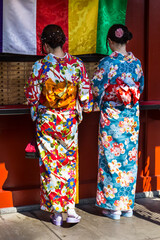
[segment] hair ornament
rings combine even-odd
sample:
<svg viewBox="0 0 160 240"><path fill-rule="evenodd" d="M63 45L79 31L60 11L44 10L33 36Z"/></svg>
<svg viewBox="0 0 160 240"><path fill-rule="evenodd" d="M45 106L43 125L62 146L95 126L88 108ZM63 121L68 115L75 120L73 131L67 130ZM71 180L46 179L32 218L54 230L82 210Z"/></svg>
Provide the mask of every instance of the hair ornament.
<svg viewBox="0 0 160 240"><path fill-rule="evenodd" d="M62 48L62 47L65 42L65 35L61 27L57 25L53 24L50 24L46 26L43 30L41 36L41 43L42 47L41 48L43 53L45 53L44 48L46 42L52 49L54 49L59 46Z"/></svg>
<svg viewBox="0 0 160 240"><path fill-rule="evenodd" d="M41 35L41 40L44 41L48 39L48 40L53 38L56 33L56 32L53 32L53 33L47 36L48 37L42 37ZM60 31L56 31L58 32Z"/></svg>
<svg viewBox="0 0 160 240"><path fill-rule="evenodd" d="M118 38L121 38L124 34L124 32L122 28L118 28L115 32L115 36Z"/></svg>

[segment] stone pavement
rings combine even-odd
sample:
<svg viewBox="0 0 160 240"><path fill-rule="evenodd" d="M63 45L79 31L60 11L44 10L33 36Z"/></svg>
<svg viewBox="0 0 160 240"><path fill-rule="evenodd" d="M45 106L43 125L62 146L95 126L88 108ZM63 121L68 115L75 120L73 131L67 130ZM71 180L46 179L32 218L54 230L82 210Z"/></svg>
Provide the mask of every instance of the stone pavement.
<svg viewBox="0 0 160 240"><path fill-rule="evenodd" d="M160 240L160 198L145 198L141 199L136 199L134 214L133 218L126 218L122 217L120 220L113 220L102 216L100 209L94 206L94 204L81 204L77 206L77 213L81 215L82 219L80 223L75 225L71 225L64 222L63 227L57 227L52 224L49 219L50 214L39 210L34 210L30 211L13 213L5 214L0 215L0 240L56 240L60 239L71 240Z"/></svg>

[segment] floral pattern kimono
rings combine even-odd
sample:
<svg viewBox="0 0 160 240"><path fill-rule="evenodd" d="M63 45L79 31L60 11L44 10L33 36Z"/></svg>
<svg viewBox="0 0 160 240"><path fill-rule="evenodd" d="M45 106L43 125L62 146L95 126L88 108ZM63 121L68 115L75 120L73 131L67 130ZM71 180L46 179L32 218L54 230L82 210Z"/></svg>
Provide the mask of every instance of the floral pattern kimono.
<svg viewBox="0 0 160 240"><path fill-rule="evenodd" d="M143 73L140 61L131 53L126 56L114 51L111 55L102 59L94 76L93 81L93 93L95 101L94 110L100 110L101 112L100 116L99 135L99 164L98 175L97 192L96 205L103 208L113 210L121 210L123 211L133 209L134 205L135 194L137 173L137 160L138 146L139 124L139 101L140 95L143 91L144 81Z"/></svg>
<svg viewBox="0 0 160 240"><path fill-rule="evenodd" d="M36 121L37 142L40 154L39 163L40 167L41 187L41 209L51 212L57 211L62 212L67 211L68 208L74 208L76 197L78 194L76 191L78 172L78 125L82 119L82 110L86 112L92 111L93 102L90 84L83 64L81 60L66 53L63 58L56 57L52 54L48 54L45 58L38 61L33 65L33 70L31 76L25 86L25 93L29 104L32 105L31 110L32 119Z"/></svg>

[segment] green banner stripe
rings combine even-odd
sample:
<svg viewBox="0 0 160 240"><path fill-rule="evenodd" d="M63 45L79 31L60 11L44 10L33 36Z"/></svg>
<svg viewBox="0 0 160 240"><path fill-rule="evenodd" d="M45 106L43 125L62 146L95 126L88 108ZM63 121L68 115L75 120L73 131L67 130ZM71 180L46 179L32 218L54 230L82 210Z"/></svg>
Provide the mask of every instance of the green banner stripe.
<svg viewBox="0 0 160 240"><path fill-rule="evenodd" d="M109 47L109 52L107 52L106 42L106 38L109 28L114 24L125 24L126 13L127 5L127 0L99 0L98 20L97 33L97 38L96 53L103 54L111 54L112 51L111 51Z"/></svg>

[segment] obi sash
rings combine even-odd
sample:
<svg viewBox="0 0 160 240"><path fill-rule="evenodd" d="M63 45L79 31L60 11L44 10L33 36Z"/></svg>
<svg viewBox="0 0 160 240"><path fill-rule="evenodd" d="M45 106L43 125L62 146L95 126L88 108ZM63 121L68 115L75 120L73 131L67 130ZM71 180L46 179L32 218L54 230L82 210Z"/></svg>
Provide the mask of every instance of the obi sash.
<svg viewBox="0 0 160 240"><path fill-rule="evenodd" d="M78 86L72 85L74 84L70 82L64 79L64 80L57 83L56 83L50 78L46 80L42 90L41 103L45 106L51 108L68 108L72 107L76 105L77 87Z"/></svg>

